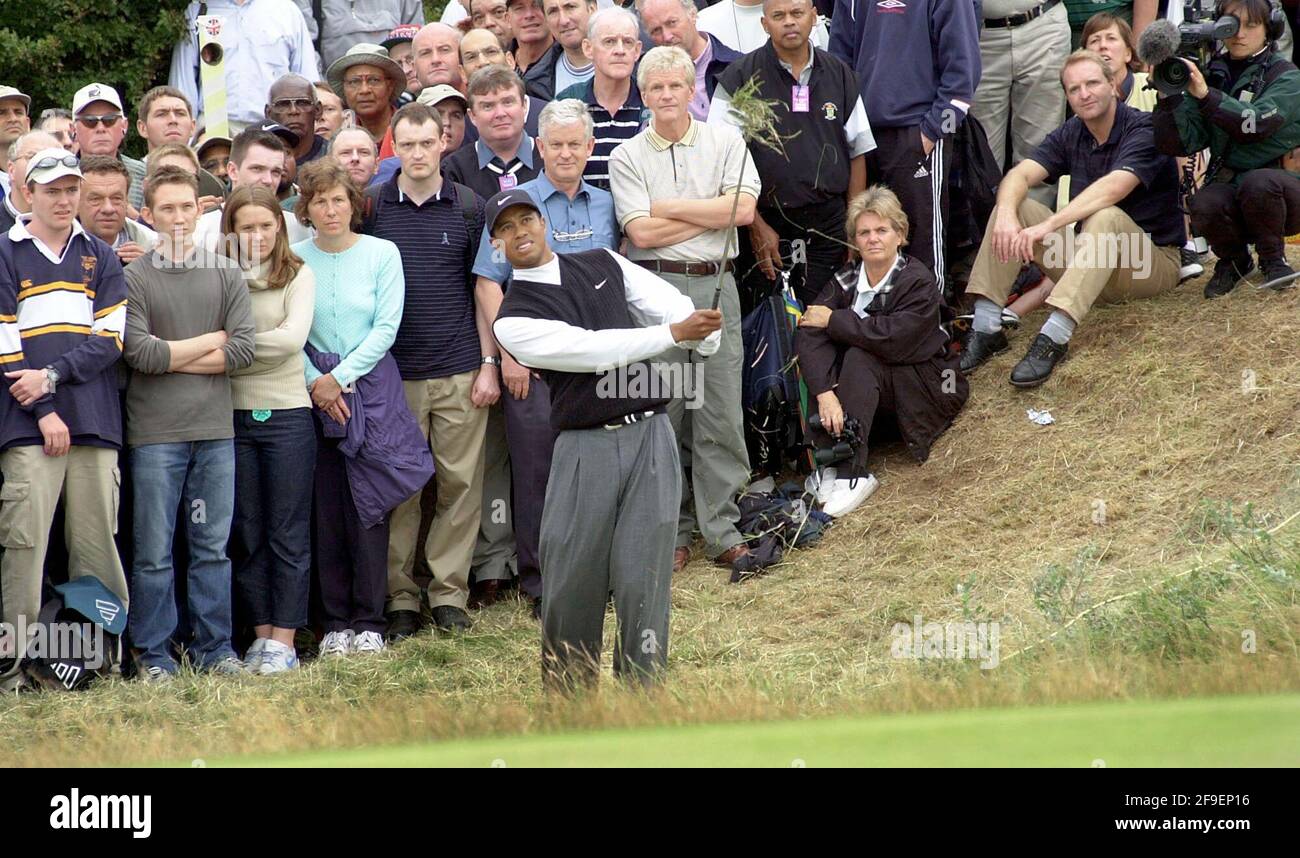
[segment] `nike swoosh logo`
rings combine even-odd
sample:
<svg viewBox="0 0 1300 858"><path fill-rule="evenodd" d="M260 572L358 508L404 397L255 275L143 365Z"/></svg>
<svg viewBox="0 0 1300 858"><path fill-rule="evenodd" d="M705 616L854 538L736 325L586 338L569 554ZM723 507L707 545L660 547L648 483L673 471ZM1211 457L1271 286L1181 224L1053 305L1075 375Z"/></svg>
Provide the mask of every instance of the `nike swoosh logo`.
<svg viewBox="0 0 1300 858"><path fill-rule="evenodd" d="M604 280L603 280L596 284L594 288L598 290L603 287L606 283L608 281Z"/></svg>

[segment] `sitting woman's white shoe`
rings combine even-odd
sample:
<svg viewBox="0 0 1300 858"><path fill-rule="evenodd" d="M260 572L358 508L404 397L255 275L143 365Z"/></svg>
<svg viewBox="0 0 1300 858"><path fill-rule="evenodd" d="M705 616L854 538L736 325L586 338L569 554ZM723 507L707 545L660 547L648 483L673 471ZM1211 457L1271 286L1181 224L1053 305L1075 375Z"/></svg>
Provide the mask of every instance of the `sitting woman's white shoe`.
<svg viewBox="0 0 1300 858"><path fill-rule="evenodd" d="M804 488L806 492L813 494L818 503L826 503L831 496L837 476L837 468L833 466L827 466L814 471L807 477Z"/></svg>
<svg viewBox="0 0 1300 858"><path fill-rule="evenodd" d="M879 483L873 473L864 477L846 478L839 478L834 481L828 498L824 503L823 512L835 518L841 517L855 510L870 497L878 487Z"/></svg>

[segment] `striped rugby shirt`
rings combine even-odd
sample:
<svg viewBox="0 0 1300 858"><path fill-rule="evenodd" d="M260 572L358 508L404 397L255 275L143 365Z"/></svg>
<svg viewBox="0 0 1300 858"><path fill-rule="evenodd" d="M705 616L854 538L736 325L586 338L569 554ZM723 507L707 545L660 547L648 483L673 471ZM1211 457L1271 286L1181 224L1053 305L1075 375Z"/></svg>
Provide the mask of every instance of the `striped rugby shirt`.
<svg viewBox="0 0 1300 858"><path fill-rule="evenodd" d="M568 98L575 98L586 103L593 122L594 148L584 171L583 180L602 190L609 191L611 186L608 161L614 149L638 134L649 122L650 112L644 105L634 79L629 78L629 93L623 105L612 114L598 103L594 91L595 77L585 83L571 86L557 96L557 100Z"/></svg>
<svg viewBox="0 0 1300 858"><path fill-rule="evenodd" d="M0 239L0 372L53 367L60 376L55 392L24 408L6 391L0 397L0 448L44 443L36 421L50 413L57 413L68 427L73 445L121 447L122 429L115 365L123 352L127 292L121 264L107 243L85 232L77 222L59 257L31 234L21 219Z"/></svg>

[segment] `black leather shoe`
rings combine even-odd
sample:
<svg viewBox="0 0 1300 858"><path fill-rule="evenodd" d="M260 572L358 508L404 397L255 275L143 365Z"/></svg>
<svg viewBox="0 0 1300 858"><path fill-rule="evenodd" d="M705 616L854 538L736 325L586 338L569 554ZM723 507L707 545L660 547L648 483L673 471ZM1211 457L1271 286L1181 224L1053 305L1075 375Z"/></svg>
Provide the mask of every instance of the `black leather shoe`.
<svg viewBox="0 0 1300 858"><path fill-rule="evenodd" d="M420 616L418 612L407 610L396 610L387 615L388 625L386 633L387 642L395 643L415 635L420 631Z"/></svg>
<svg viewBox="0 0 1300 858"><path fill-rule="evenodd" d="M1004 332L1000 330L992 334L976 331L972 331L970 336L961 355L960 369L963 374L969 374L993 357L1009 348L1009 344Z"/></svg>
<svg viewBox="0 0 1300 858"><path fill-rule="evenodd" d="M1056 364L1065 358L1068 351L1068 344L1058 344L1045 334L1038 333L1025 356L1014 368L1010 377L1011 383L1017 387L1026 388L1038 386L1049 378Z"/></svg>
<svg viewBox="0 0 1300 858"><path fill-rule="evenodd" d="M1239 260L1221 259L1216 263L1214 272L1204 289L1204 298L1209 299L1220 297L1229 293L1254 269L1254 262L1248 257Z"/></svg>
<svg viewBox="0 0 1300 858"><path fill-rule="evenodd" d="M433 620L440 631L468 631L472 625L470 618L464 610L454 606L440 606L432 609Z"/></svg>
<svg viewBox="0 0 1300 858"><path fill-rule="evenodd" d="M1272 289L1276 291L1290 290L1296 286L1296 272L1287 262L1285 257L1267 260L1260 259L1260 267L1265 283Z"/></svg>

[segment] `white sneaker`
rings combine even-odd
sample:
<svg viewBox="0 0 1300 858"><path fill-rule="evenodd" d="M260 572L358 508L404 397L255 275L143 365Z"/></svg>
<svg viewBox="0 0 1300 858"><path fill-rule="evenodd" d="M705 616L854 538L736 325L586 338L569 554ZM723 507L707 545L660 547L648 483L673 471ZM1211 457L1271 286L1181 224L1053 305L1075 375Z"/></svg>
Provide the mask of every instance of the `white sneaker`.
<svg viewBox="0 0 1300 858"><path fill-rule="evenodd" d="M351 651L354 637L354 632L350 629L327 633L321 642L319 653L320 657L345 655Z"/></svg>
<svg viewBox="0 0 1300 858"><path fill-rule="evenodd" d="M257 638L250 646L246 652L244 659L244 663L248 672L255 674L259 673L263 657L264 647L270 639L262 638Z"/></svg>
<svg viewBox="0 0 1300 858"><path fill-rule="evenodd" d="M818 503L824 503L830 498L837 476L837 468L833 466L827 466L811 473L805 481L805 491L814 495Z"/></svg>
<svg viewBox="0 0 1300 858"><path fill-rule="evenodd" d="M268 638L260 654L258 674L266 676L284 672L297 668L299 663L294 647L280 643Z"/></svg>
<svg viewBox="0 0 1300 858"><path fill-rule="evenodd" d="M859 507L878 488L879 482L872 473L865 477L838 479L835 482L829 498L824 505L823 510L826 514L836 518L846 515Z"/></svg>
<svg viewBox="0 0 1300 858"><path fill-rule="evenodd" d="M370 654L382 652L386 647L383 637L378 632L370 631L365 631L356 635L352 642L351 652L362 654Z"/></svg>

